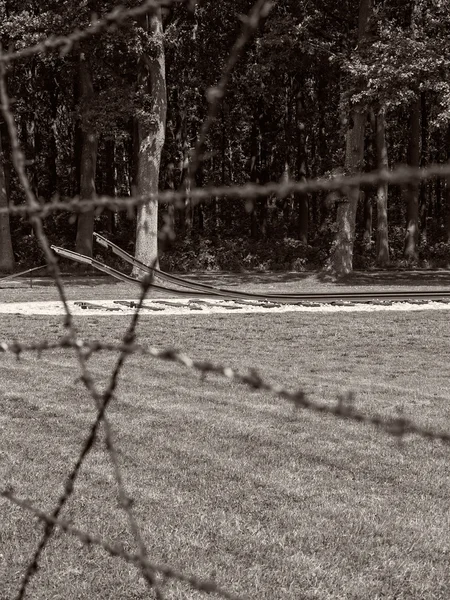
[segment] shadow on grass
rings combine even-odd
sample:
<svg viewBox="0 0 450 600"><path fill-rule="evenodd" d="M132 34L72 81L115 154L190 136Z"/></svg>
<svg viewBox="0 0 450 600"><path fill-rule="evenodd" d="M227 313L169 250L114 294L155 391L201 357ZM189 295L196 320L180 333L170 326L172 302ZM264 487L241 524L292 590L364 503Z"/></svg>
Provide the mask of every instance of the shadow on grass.
<svg viewBox="0 0 450 600"><path fill-rule="evenodd" d="M199 272L176 274L184 280L204 283L218 287L234 287L238 288L249 284L276 285L287 283L301 283L307 281L340 286L406 286L450 287L450 270L430 270L414 270L356 271L337 280L325 271L283 272L247 272L243 273L227 272ZM93 273L75 274L64 273L63 278L64 285L69 288L78 286L95 287L101 285L113 286L120 285L122 282L107 275L103 276L94 271ZM22 277L7 281L0 285L0 289L15 288L44 287L55 286L51 277L45 277L32 277L30 286L30 277Z"/></svg>
<svg viewBox="0 0 450 600"><path fill-rule="evenodd" d="M401 270L369 271L356 271L336 281L331 276L324 272L318 273L316 278L323 283L335 283L336 285L355 286L368 286L372 285L377 286L441 286L450 286L450 271L446 270L436 270L418 269L416 270Z"/></svg>

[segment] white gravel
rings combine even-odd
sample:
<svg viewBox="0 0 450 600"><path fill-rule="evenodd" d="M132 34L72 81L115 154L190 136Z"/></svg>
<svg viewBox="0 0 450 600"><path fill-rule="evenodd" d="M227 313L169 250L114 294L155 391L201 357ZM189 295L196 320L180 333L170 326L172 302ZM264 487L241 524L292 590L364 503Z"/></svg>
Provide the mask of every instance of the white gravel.
<svg viewBox="0 0 450 600"><path fill-rule="evenodd" d="M399 311L450 310L450 303L430 302L423 304L414 304L403 302L396 302L389 305L352 304L346 306L335 306L328 304L323 304L316 306L285 305L274 307L241 303L219 299L215 300L177 299L151 300L146 300L144 306L150 307L142 311L142 315L156 316L161 315L244 313L318 312L354 312ZM43 315L64 315L63 304L59 301L39 302L0 303L0 314ZM116 303L112 300L86 300L86 302L101 308L84 308L73 301L68 302L71 312L78 316L96 316L131 315L135 309ZM127 302L138 302L135 298ZM112 307L116 310L106 310ZM161 310L150 310L152 308Z"/></svg>

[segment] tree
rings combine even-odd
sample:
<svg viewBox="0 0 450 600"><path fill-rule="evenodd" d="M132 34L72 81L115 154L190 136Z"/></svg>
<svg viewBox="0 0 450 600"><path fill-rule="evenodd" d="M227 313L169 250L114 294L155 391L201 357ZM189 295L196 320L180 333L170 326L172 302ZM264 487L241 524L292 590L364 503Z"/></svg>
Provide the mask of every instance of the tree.
<svg viewBox="0 0 450 600"><path fill-rule="evenodd" d="M142 54L139 69L139 83L143 98L143 105L138 111L136 116L137 150L137 182L136 191L139 196L155 196L158 192L161 155L164 146L167 108L167 99L165 69L165 58L161 12L160 9L151 16L147 18L144 27L151 35L147 47ZM158 201L154 197L138 207L137 214L137 222L135 256L141 262L158 265ZM137 271L136 276L142 275Z"/></svg>
<svg viewBox="0 0 450 600"><path fill-rule="evenodd" d="M416 261L418 257L419 221L419 182L413 181L406 186L406 201L407 205L406 218L406 232L405 239L404 256L411 261ZM413 167L418 167L420 163L421 116L421 105L420 96L411 104L409 120L409 133L407 163Z"/></svg>
<svg viewBox="0 0 450 600"><path fill-rule="evenodd" d="M89 103L92 99L94 93L91 70L84 53L80 53L79 82L80 87L82 112L81 121L81 156L79 168L80 176L80 198L85 199L91 199L96 195L95 182L98 141L98 135L92 120ZM90 210L79 214L77 222L76 252L91 257L93 249L94 211Z"/></svg>
<svg viewBox="0 0 450 600"><path fill-rule="evenodd" d="M353 270L353 247L355 235L356 212L360 193L360 186L353 186L347 194L347 198L339 202L337 210L337 234L333 250L331 266L332 272L338 277L346 275ZM367 117L367 108L361 101L351 107L346 136L345 161L345 170L347 174L351 175L361 171L364 151L364 143L365 125ZM358 40L358 46L365 41L367 24L369 20L372 7L372 0L360 0L359 9Z"/></svg>
<svg viewBox="0 0 450 600"><path fill-rule="evenodd" d="M383 267L387 266L389 262L388 220L387 210L388 204L388 183L380 182L377 187L377 225L376 248L376 261L378 266ZM388 157L385 132L385 117L384 113L381 109L375 116L375 133L377 165L378 169L388 169Z"/></svg>
<svg viewBox="0 0 450 600"><path fill-rule="evenodd" d="M15 259L13 251L11 235L9 214L5 213L0 213L0 273L9 273L13 271L15 266ZM0 136L0 208L4 209L8 207L8 197L6 187L3 152L2 146L1 135Z"/></svg>

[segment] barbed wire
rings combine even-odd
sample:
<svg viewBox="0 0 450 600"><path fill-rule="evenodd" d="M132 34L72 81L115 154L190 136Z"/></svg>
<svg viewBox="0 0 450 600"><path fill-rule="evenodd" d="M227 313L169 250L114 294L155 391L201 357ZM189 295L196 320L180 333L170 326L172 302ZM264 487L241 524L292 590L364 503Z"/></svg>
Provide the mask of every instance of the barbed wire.
<svg viewBox="0 0 450 600"><path fill-rule="evenodd" d="M247 183L243 185L217 186L208 186L179 191L168 190L155 194L138 196L116 197L101 195L89 200L77 197L62 201L57 198L45 204L25 205L14 205L0 208L0 214L7 214L27 216L37 215L44 218L56 212L69 212L82 213L95 209L100 212L106 208L122 211L132 211L137 207L147 203L151 200L155 200L162 204L173 205L177 208L183 208L185 199L189 198L193 206L208 201L212 198L219 199L224 197L247 201L251 199L263 198L273 195L283 198L291 194L307 194L319 192L341 192L344 198L335 200L345 202L345 194L352 187L374 186L384 183L395 185L426 181L437 178L450 178L450 163L436 164L425 167L411 167L402 165L392 170L381 169L355 175L341 175L333 177L326 177L302 181L273 182L265 184Z"/></svg>
<svg viewBox="0 0 450 600"><path fill-rule="evenodd" d="M425 428L402 416L393 418L370 415L357 410L352 402L352 396L340 397L335 405L324 404L311 400L303 390L289 391L286 386L267 382L255 369L244 375L232 368L209 361L196 360L177 350L142 346L136 343L136 333L143 304L151 286L152 276L147 276L142 280L139 298L130 322L120 343L110 344L98 341L86 341L80 338L70 310L56 257L52 252L43 227L43 218L58 211L83 212L94 209L99 212L105 207L133 212L134 207L156 200L161 203L183 207L188 197L193 205L224 196L248 201L274 194L282 198L294 193L339 192L344 196L353 187L385 183L396 185L424 181L438 177L450 177L450 164L417 168L401 166L391 171L381 170L349 176L343 175L306 181L291 181L261 185L251 183L241 186L214 186L166 191L155 195L119 198L100 196L90 200L75 198L65 201L58 198L43 204L36 198L25 169L25 158L21 149L5 81L6 69L12 62L56 50L66 55L78 43L92 36L111 31L142 15L154 13L159 7L184 4L193 11L196 0L146 0L141 5L128 9L118 6L101 18L93 20L86 29L76 30L65 36L51 36L32 46L0 54L0 94L1 108L11 141L13 164L25 194L26 204L1 208L0 213L27 216L35 231L64 308L66 335L57 341L42 341L26 345L18 341L0 343L0 351L14 353L18 359L24 352L72 349L78 361L81 380L95 403L96 414L83 442L77 459L65 478L62 492L50 514L40 510L27 500L20 499L11 489L0 490L0 496L25 510L30 511L45 524L43 533L22 578L17 596L19 600L25 596L30 582L40 565L40 558L56 527L78 538L86 545L99 546L113 557L119 557L138 568L149 589L154 591L159 600L163 599L161 582L157 580L157 574L189 584L195 590L207 593L215 593L230 600L241 600L215 583L181 573L172 568L149 560L146 546L132 508L133 502L126 490L111 425L106 412L115 395L119 379L129 354L137 354L179 364L205 377L209 374L220 376L252 389L271 393L293 404L294 408L307 410L323 415L371 425L399 439L410 433L428 439L450 444L450 434ZM128 553L120 544L112 544L94 535L80 530L60 518L61 512L73 493L82 465L95 443L101 423L104 425L107 452L111 460L120 505L126 516L138 552ZM217 84L208 91L209 110L193 152L188 176L193 184L195 174L204 158L203 152L209 131L226 91L232 71L248 41L270 9L271 3L267 0L257 0L248 16L243 18L243 28L233 47ZM118 356L105 389L100 392L87 364L94 353L113 350Z"/></svg>
<svg viewBox="0 0 450 600"><path fill-rule="evenodd" d="M50 273L54 280L65 312L64 325L69 333L69 338L73 341L76 354L81 371L81 379L94 401L98 411L97 417L83 446L78 459L65 481L64 490L52 512L52 517L57 518L74 491L74 485L84 461L94 444L100 423L104 422L106 445L111 460L118 489L119 501L127 515L132 533L140 553L145 558L146 550L132 511L132 503L126 492L113 439L112 429L105 412L106 408L114 393L120 371L128 353L124 350L120 354L104 394L100 394L95 385L94 380L87 367L87 363L77 343L77 332L67 300L61 275L56 258L51 249L44 230L41 216L34 214L29 217L45 257ZM5 78L6 70L4 63L0 61L0 94L1 108L7 127L11 143L13 164L23 188L29 208L33 208L38 204L25 169L25 158L20 146L18 134L7 91ZM24 573L17 597L20 600L24 598L28 584L38 569L40 557L53 533L53 526L47 523L36 550ZM134 340L134 333L142 303L151 284L153 275L149 274L142 282L140 299L134 313L129 327L123 339L124 344ZM155 582L153 575L143 565L142 570L143 576L150 588L154 588L158 600L163 598Z"/></svg>
<svg viewBox="0 0 450 600"><path fill-rule="evenodd" d="M97 415L82 446L79 456L65 480L63 491L50 515L46 515L43 534L22 578L17 599L22 600L33 576L38 570L41 555L51 537L60 514L72 494L83 463L94 445L100 425L104 424L107 450L111 460L118 489L119 503L126 514L133 537L138 549L139 564L141 572L150 589L154 590L158 600L162 600L163 596L159 584L155 578L155 572L147 560L147 550L132 510L132 500L127 494L116 453L112 430L105 412L114 396L120 373L125 363L126 357L132 352L137 326L143 303L152 284L153 274L145 276L141 283L141 293L130 323L123 337L120 351L108 383L103 393L98 392L92 375L87 366L87 358L84 354L66 297L61 275L56 258L52 252L43 227L43 215L39 210L40 206L35 196L25 168L25 158L20 146L17 130L7 91L5 78L7 64L13 60L60 47L64 53L70 50L76 42L122 24L126 19L150 12L162 4L153 0L148 0L139 7L125 11L119 6L101 20L95 21L90 28L82 31L77 30L68 36L54 37L34 46L14 53L4 54L0 51L0 95L1 107L11 142L13 164L25 193L27 213L45 257L51 275L55 281L65 314L64 325L68 331L69 345L74 348L81 372L80 378L94 400L97 410ZM233 47L232 54L240 51L239 43ZM191 9L195 6L195 2L190 0L189 5ZM203 586L205 591L211 590L211 586ZM247 35L244 28L242 36ZM257 0L256 7L262 0ZM234 596L224 594L230 598Z"/></svg>
<svg viewBox="0 0 450 600"><path fill-rule="evenodd" d="M445 443L450 443L450 432L438 431L423 427L404 417L384 418L377 415L370 415L356 410L352 402L346 402L346 398L340 397L335 405L319 403L308 398L305 392L301 389L294 392L288 390L286 386L267 382L260 375L257 370L252 369L249 374L242 374L229 366L220 365L210 361L195 360L184 353L175 349L159 349L134 343L128 344L119 344L96 341L87 341L79 339L75 342L68 337L64 337L54 342L42 341L29 344L23 344L19 342L0 342L0 352L8 352L13 354L19 359L24 352L37 351L39 356L45 351L66 348L72 348L76 344L80 350L84 350L84 356L87 360L95 353L104 351L121 352L132 354L137 354L175 363L200 373L202 379L208 374L214 374L244 385L255 391L263 391L271 393L293 404L295 408L301 408L329 416L372 425L387 433L400 438L408 434L414 434L420 437Z"/></svg>
<svg viewBox="0 0 450 600"><path fill-rule="evenodd" d="M33 513L39 519L48 525L53 527L57 527L79 539L85 546L97 546L103 549L113 557L118 557L138 568L142 569L143 564L149 570L163 574L165 577L187 583L195 590L211 594L215 593L228 600L245 600L245 598L231 593L217 585L214 581L200 579L194 576L189 576L177 571L169 566L151 562L147 559L143 560L141 555L127 552L122 545L115 543L114 544L88 532L83 531L75 527L66 520L54 518L43 511L35 507L27 500L21 499L14 495L13 490L9 489L0 490L0 496L8 500L13 504Z"/></svg>

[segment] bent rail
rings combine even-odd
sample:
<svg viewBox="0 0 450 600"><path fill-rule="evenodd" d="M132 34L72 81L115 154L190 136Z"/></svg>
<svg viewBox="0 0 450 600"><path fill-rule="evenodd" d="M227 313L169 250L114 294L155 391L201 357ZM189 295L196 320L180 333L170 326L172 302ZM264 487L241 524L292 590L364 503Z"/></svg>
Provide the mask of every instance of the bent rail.
<svg viewBox="0 0 450 600"><path fill-rule="evenodd" d="M168 275L157 269L152 269L131 256L120 248L105 240L109 244L115 246L119 252L114 252L121 256L122 254L127 255L126 261L131 263L148 273L154 271L157 276L166 275L169 281L183 281L185 289L175 289L154 283L150 284L152 288L167 294L184 297L209 297L220 296L224 299L242 301L276 302L283 304L297 304L314 302L325 303L341 302L358 303L410 302L450 301L450 291L392 291L372 293L368 292L312 293L290 294L260 294L231 291L227 293L222 289L204 284L199 284L188 282L176 276ZM90 257L62 248L51 245L52 250L59 255L74 261L89 265L96 269L124 282L141 285L139 280ZM214 293L219 289L221 293ZM204 290L195 289L198 287Z"/></svg>

